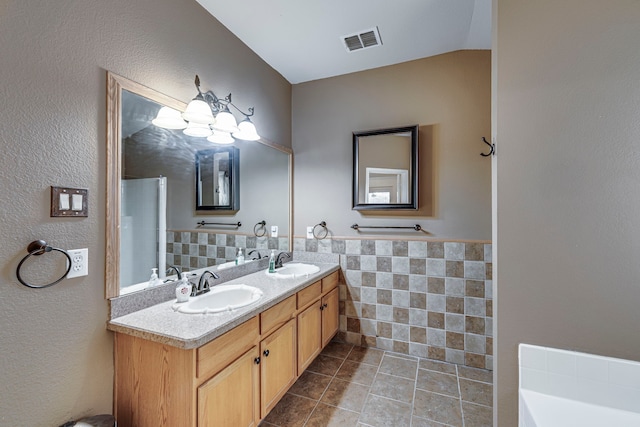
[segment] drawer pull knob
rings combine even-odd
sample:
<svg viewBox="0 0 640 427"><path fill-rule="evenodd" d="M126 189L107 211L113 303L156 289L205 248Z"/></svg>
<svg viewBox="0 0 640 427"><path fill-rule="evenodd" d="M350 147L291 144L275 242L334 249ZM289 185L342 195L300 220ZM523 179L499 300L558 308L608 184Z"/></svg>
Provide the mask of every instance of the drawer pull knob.
<svg viewBox="0 0 640 427"><path fill-rule="evenodd" d="M264 351L263 354L266 358L267 357L269 356L269 351L268 349Z"/></svg>
<svg viewBox="0 0 640 427"><path fill-rule="evenodd" d="M260 357L256 357L254 360L255 365L256 364L259 364L260 362Z"/></svg>

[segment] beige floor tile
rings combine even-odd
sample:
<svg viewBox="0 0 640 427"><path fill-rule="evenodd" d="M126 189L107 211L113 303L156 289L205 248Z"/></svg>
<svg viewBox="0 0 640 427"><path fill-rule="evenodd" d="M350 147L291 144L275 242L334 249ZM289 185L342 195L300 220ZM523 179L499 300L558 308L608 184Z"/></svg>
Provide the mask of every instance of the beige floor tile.
<svg viewBox="0 0 640 427"><path fill-rule="evenodd" d="M492 408L486 406L478 405L462 401L462 408L465 427L492 427L493 423L493 415Z"/></svg>
<svg viewBox="0 0 640 427"><path fill-rule="evenodd" d="M458 379L456 376L434 371L419 369L416 384L416 388L458 398L460 396L458 386Z"/></svg>
<svg viewBox="0 0 640 427"><path fill-rule="evenodd" d="M451 397L422 390L416 390L413 408L413 415L453 426L462 427L462 418L460 402L458 398Z"/></svg>
<svg viewBox="0 0 640 427"><path fill-rule="evenodd" d="M374 395L370 395L360 417L360 422L375 427L409 427L411 422L411 404L399 402Z"/></svg>
<svg viewBox="0 0 640 427"><path fill-rule="evenodd" d="M346 358L354 346L349 344L342 343L334 341L331 341L323 350L321 354L334 357L343 359Z"/></svg>
<svg viewBox="0 0 640 427"><path fill-rule="evenodd" d="M347 360L379 366L384 354L383 350L361 347L354 346L353 348L347 357Z"/></svg>
<svg viewBox="0 0 640 427"><path fill-rule="evenodd" d="M369 387L373 382L377 371L377 367L370 365L357 363L352 361L346 360L335 376L340 379L347 381L355 382Z"/></svg>
<svg viewBox="0 0 640 427"><path fill-rule="evenodd" d="M493 388L491 384L463 379L459 379L460 385L461 400L487 406L492 406L493 398Z"/></svg>
<svg viewBox="0 0 640 427"><path fill-rule="evenodd" d="M318 402L313 400L287 393L268 415L265 419L266 422L279 427L299 427L303 426L305 422L315 407Z"/></svg>
<svg viewBox="0 0 640 427"><path fill-rule="evenodd" d="M371 393L380 396L408 403L413 403L413 397L415 386L415 382L410 379L379 373L376 378L371 388Z"/></svg>
<svg viewBox="0 0 640 427"><path fill-rule="evenodd" d="M449 363L407 356L372 348L365 348L333 342L316 359L262 423L260 427L309 427L326 426L349 427L353 426L368 427L453 427L483 427L492 427L492 371L455 365Z"/></svg>
<svg viewBox="0 0 640 427"><path fill-rule="evenodd" d="M413 416L412 421L411 427L447 427L447 425L443 424L430 420L428 420Z"/></svg>
<svg viewBox="0 0 640 427"><path fill-rule="evenodd" d="M489 383L493 383L493 372L488 370L475 368L464 366L458 366L458 374L460 378L462 378Z"/></svg>
<svg viewBox="0 0 640 427"><path fill-rule="evenodd" d="M321 402L359 413L364 405L369 391L369 387L353 382L344 381L336 378L334 378L329 385L322 397Z"/></svg>
<svg viewBox="0 0 640 427"><path fill-rule="evenodd" d="M359 413L350 411L321 403L319 403L311 415L304 427L346 427L355 425L357 422L359 417Z"/></svg>
<svg viewBox="0 0 640 427"><path fill-rule="evenodd" d="M325 391L330 382L332 377L318 374L307 370L299 378L289 391L290 393L316 400L319 400Z"/></svg>
<svg viewBox="0 0 640 427"><path fill-rule="evenodd" d="M329 376L334 376L342 364L344 360L320 354L310 365L307 369L307 371L313 372Z"/></svg>
<svg viewBox="0 0 640 427"><path fill-rule="evenodd" d="M424 369L446 373L456 375L456 366L452 364L433 360L425 359L420 359L419 365L420 369Z"/></svg>
<svg viewBox="0 0 640 427"><path fill-rule="evenodd" d="M415 381L417 371L418 361L409 359L395 357L385 354L379 369L382 373L408 378Z"/></svg>

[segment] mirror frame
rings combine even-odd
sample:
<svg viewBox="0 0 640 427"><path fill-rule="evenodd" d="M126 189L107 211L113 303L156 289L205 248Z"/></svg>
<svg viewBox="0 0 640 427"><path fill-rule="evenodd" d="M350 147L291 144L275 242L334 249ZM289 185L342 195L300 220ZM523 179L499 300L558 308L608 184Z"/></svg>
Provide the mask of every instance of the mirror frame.
<svg viewBox="0 0 640 427"><path fill-rule="evenodd" d="M353 210L414 210L418 209L418 124L409 126L353 132L353 195L352 193ZM409 203L361 203L359 199L359 191L361 186L364 187L365 183L359 182L359 178L360 168L359 163L361 138L369 136L373 136L400 133L406 132L410 132L410 151L411 155L410 164L409 199Z"/></svg>
<svg viewBox="0 0 640 427"><path fill-rule="evenodd" d="M240 168L239 151L237 147L231 146L225 147L217 147L204 150L200 150L195 153L195 211L236 211L240 209ZM202 157L225 152L229 154L229 162L230 166L229 177L230 196L229 203L225 205L207 205L201 204L201 193L202 189L201 178L201 167Z"/></svg>
<svg viewBox="0 0 640 427"><path fill-rule="evenodd" d="M107 84L106 133L106 192L105 251L105 299L113 298L120 295L120 226L121 192L120 180L122 173L121 115L122 99L121 95L123 89L129 91L180 111L185 111L187 104L163 94L155 90L111 72L107 70L106 75ZM288 155L289 159L287 172L289 181L288 214L288 247L293 251L293 149L263 138L255 142L275 149Z"/></svg>

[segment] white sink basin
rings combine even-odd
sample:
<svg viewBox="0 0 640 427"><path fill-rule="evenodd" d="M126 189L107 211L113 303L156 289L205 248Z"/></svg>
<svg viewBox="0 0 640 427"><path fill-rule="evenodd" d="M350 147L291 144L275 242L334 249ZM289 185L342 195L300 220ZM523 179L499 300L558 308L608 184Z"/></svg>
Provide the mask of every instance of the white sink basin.
<svg viewBox="0 0 640 427"><path fill-rule="evenodd" d="M212 313L216 313L230 311L246 306L258 301L264 295L260 289L242 284L236 285L219 285L211 288L211 291L203 295L192 298L187 302L174 304L173 309L178 312L189 314Z"/></svg>
<svg viewBox="0 0 640 427"><path fill-rule="evenodd" d="M280 278L296 278L307 277L320 271L319 267L315 265L302 263L286 263L283 267L276 269L276 273L270 273L266 269L266 274L271 277Z"/></svg>

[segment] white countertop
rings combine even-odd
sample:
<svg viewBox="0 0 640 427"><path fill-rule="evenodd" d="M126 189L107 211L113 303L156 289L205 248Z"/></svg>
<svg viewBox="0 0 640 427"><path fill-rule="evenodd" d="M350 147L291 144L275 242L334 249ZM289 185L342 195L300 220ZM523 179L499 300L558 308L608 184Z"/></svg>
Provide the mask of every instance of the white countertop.
<svg viewBox="0 0 640 427"><path fill-rule="evenodd" d="M172 307L176 300L174 299L108 321L107 329L118 332L186 349L197 348L239 325L325 276L340 269L338 264L327 264L313 263L320 267L320 271L304 278L281 279L267 276L264 270L225 282L223 284L243 284L256 287L263 291L263 296L257 303L228 312L204 314L188 314L176 312Z"/></svg>

